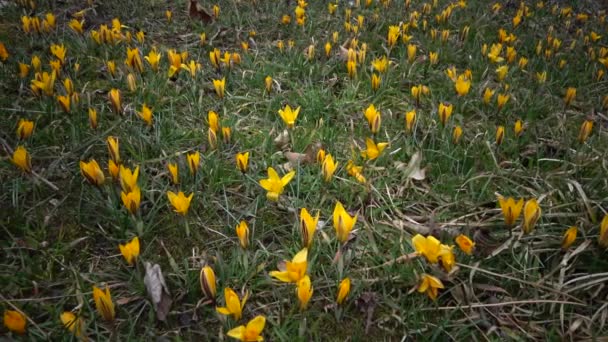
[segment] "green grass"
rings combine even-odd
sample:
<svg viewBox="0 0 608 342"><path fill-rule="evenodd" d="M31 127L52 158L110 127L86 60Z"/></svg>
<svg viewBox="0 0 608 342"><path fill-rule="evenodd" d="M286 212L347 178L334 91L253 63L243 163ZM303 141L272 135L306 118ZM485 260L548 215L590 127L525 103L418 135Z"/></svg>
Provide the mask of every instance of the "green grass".
<svg viewBox="0 0 608 342"><path fill-rule="evenodd" d="M88 339L141 340L159 336L175 340L228 340L227 331L261 314L268 319L263 335L267 340L400 340L406 336L417 340L593 339L605 335L606 251L597 244L600 223L607 209L606 159L608 140L602 97L608 93L605 77L598 81L595 73L606 69L598 60L608 37L598 3L572 1L572 17L564 17L548 3L542 9L527 0L530 16L514 29L511 21L520 4L506 4L495 14L491 3L468 1L466 8L454 7L448 22L438 24L434 18L450 4L440 0L428 15L422 13L424 2L393 1L352 8L353 25L360 14L366 19L357 35L344 31L345 3L341 1L335 15L328 15L326 2L308 2L305 27L298 27L293 16L296 4L283 1L219 1L220 19L205 25L188 18L184 0L167 8L165 1L95 2L91 8L82 2L42 3L34 10L11 3L1 8L0 39L11 56L0 65L0 141L3 150L0 165L0 226L3 232L0 277L0 309L18 309L29 318L24 337L2 330L8 336L23 340L68 340L73 338L58 318L63 311L72 311L84 320ZM324 226L318 230L308 259L314 294L307 310L300 312L293 285L276 283L268 273L300 251L299 208L320 213ZM49 45L57 43L67 46L67 57L54 94L66 93L59 80L70 77L81 100L66 115L53 97L36 97L29 88L34 71L19 79L18 62L29 63L34 53L42 59L42 71L50 71ZM286 151L302 153L317 142L340 163L332 182L323 183L320 164L295 164L296 174L277 203L269 202L259 183L270 165L285 175ZM469 257L455 247L458 268L449 273L419 257L400 264L393 260L414 251L410 239L417 233L432 234L449 246L461 232L476 240L476 253ZM140 168L141 205L137 216L129 215L120 200L120 185L108 176L106 138L111 135L119 138L123 165ZM199 287L199 271L203 265L212 265L217 277L218 305L224 305L223 287L252 292L239 322L220 316ZM543 213L532 234L523 235L518 225L510 235L497 205L496 194L539 200ZM144 283L144 261L161 265L173 302L166 322L158 322ZM516 35L517 56L503 82L496 81L496 65L481 54L482 46L496 43L500 27ZM382 127L374 139L390 144L377 160L364 161L359 152L371 134L362 113L372 103L382 112ZM125 47L138 47L144 57L153 47L163 54L157 73L144 60L145 70L136 76L137 90L128 91ZM408 30L418 50L416 62L409 63L405 43L387 48L387 27L408 22L413 11L419 11L418 27ZM331 219L336 201L358 217L352 241L340 248ZM134 41L98 45L90 38L90 32L118 17ZM338 47L354 36L367 47L366 60L358 65L357 78L350 79ZM194 79L183 69L174 81L167 78L169 48L185 52L202 66ZM104 322L96 311L91 287L109 285L117 311L114 323ZM231 142L212 149L207 140L207 111L217 111L222 125L232 129ZM48 33L23 33L21 15L44 16L48 11L57 15L57 26ZM107 177L100 190L88 184L79 171L79 161L96 158ZM286 127L276 112L288 104L302 109L285 147L273 141ZM459 98L444 70L451 66L473 72L469 94ZM415 290L423 272L436 276L446 285L435 302ZM186 218L174 214L165 193L177 190L195 194ZM212 48L241 54L241 64L215 71L208 58ZM377 93L371 90L371 60L388 54L391 64ZM117 246L139 235L141 251L137 266L128 267ZM20 144L31 153L34 175L22 173L11 162L11 153ZM425 180L412 180L396 163L407 163L416 152L421 153ZM545 50L549 29L563 43L550 59L534 52L540 39ZM346 276L353 280L352 292L341 308L334 306L339 281ZM84 36L75 33L67 26L72 14L87 7ZM35 121L34 135L20 142L14 132L21 117ZM106 94L113 87L121 90L125 115L113 114ZM248 222L251 234L249 249L241 249L234 228L242 219ZM579 236L568 252L560 249L563 233L573 224L579 227ZM455 111L444 128L439 121L436 107L443 101L453 103ZM202 162L196 178L189 174L185 154L199 150ZM349 159L363 166L367 184L359 184L345 169ZM244 176L235 168L235 153L250 151L250 171ZM150 128L135 114L144 102L154 110L154 124ZM585 143L578 142L579 128L586 118L594 121L593 133ZM417 107L409 88L419 83L431 88ZM405 112L417 108L417 120L413 133L405 132ZM217 98L211 80L226 77L226 98ZM180 185L171 184L166 164L179 163ZM576 100L566 108L562 99L568 86L577 88ZM431 39L431 29L451 31L447 42ZM323 49L335 30L340 33L328 59ZM498 112L495 101L498 93L510 93L509 102ZM505 141L498 147L494 140L497 125L506 127ZM452 144L452 128L460 124L464 131L459 145ZM517 139L512 128L518 118L526 123L526 131ZM89 128L89 107L98 111L99 128ZM490 104L483 104L482 93L487 86L497 91ZM257 31L247 52L240 47L251 29ZM117 77L110 77L105 62L116 61ZM439 64L429 65L427 53L439 51ZM602 36L596 43L583 41L592 30ZM308 61L303 51L314 43L316 56ZM264 77L274 78L273 91L265 92ZM547 70L547 82L538 84L535 73ZM293 15L290 26L279 23L284 14ZM466 24L471 30L463 42L458 36ZM147 34L142 44L134 39L139 29ZM521 56L530 60L524 70L516 64ZM589 13L588 22L576 21L577 13ZM199 44L199 33L207 32L208 44ZM280 38L286 43L283 53L275 45ZM165 18L166 9L173 9L172 23ZM192 236L186 236L186 221Z"/></svg>

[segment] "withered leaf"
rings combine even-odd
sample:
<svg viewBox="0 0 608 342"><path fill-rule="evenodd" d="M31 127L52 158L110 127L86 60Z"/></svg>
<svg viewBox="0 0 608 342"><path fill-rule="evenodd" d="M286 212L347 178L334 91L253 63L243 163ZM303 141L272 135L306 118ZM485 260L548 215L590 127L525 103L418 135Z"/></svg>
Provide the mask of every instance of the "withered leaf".
<svg viewBox="0 0 608 342"><path fill-rule="evenodd" d="M162 271L158 264L151 265L149 262L145 262L145 268L146 270L144 279L144 283L153 303L158 320L165 321L171 305L172 303L167 285L166 285Z"/></svg>

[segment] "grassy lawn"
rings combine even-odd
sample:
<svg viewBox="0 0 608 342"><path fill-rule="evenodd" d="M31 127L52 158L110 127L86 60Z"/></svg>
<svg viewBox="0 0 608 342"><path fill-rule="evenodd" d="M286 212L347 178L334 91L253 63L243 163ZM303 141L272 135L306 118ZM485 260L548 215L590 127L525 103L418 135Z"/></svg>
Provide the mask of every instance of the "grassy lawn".
<svg viewBox="0 0 608 342"><path fill-rule="evenodd" d="M0 309L4 312L2 334L14 340L234 340L255 340L259 335L270 341L457 340L585 340L608 336L608 181L608 82L608 34L605 9L593 1L472 1L368 0L338 1L221 0L189 6L189 1L50 1L22 0L0 3L0 226L1 230Z"/></svg>

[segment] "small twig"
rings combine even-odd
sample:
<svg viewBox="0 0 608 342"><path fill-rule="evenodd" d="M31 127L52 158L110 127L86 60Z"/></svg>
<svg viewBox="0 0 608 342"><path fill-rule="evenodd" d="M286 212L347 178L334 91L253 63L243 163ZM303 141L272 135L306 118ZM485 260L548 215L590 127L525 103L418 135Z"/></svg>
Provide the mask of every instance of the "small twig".
<svg viewBox="0 0 608 342"><path fill-rule="evenodd" d="M380 265L370 267L362 269L362 271L367 271L392 265L396 263L400 263L404 262L409 261L418 257L420 255L416 252L413 252L413 253L402 255L394 259L388 261Z"/></svg>
<svg viewBox="0 0 608 342"><path fill-rule="evenodd" d="M560 304L582 306L588 305L584 303L569 302L565 301L536 299L530 299L532 300L513 301L497 303L491 303L487 304L481 303L469 304L471 305L457 306L436 307L422 308L419 310L423 311L444 310L463 309L470 309L492 307L507 306L511 305L528 304L551 303L556 304Z"/></svg>

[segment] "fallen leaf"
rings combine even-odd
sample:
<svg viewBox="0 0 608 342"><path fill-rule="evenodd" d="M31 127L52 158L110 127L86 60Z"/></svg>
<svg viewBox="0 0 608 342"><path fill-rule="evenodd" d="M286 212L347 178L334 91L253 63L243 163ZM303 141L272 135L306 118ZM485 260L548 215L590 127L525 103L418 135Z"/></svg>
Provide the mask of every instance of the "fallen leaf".
<svg viewBox="0 0 608 342"><path fill-rule="evenodd" d="M172 301L170 297L168 288L165 282L160 266L157 264L152 265L148 262L145 262L145 269L146 269L144 281L147 291L151 298L155 309L158 320L165 321L171 305Z"/></svg>
<svg viewBox="0 0 608 342"><path fill-rule="evenodd" d="M422 156L420 152L417 152L412 155L407 165L402 162L395 162L394 164L396 169L405 173L406 177L411 178L415 180L425 180L425 169L421 169Z"/></svg>
<svg viewBox="0 0 608 342"><path fill-rule="evenodd" d="M274 139L274 143L277 148L277 149L282 150L286 148L289 143L289 133L286 129L281 133Z"/></svg>

